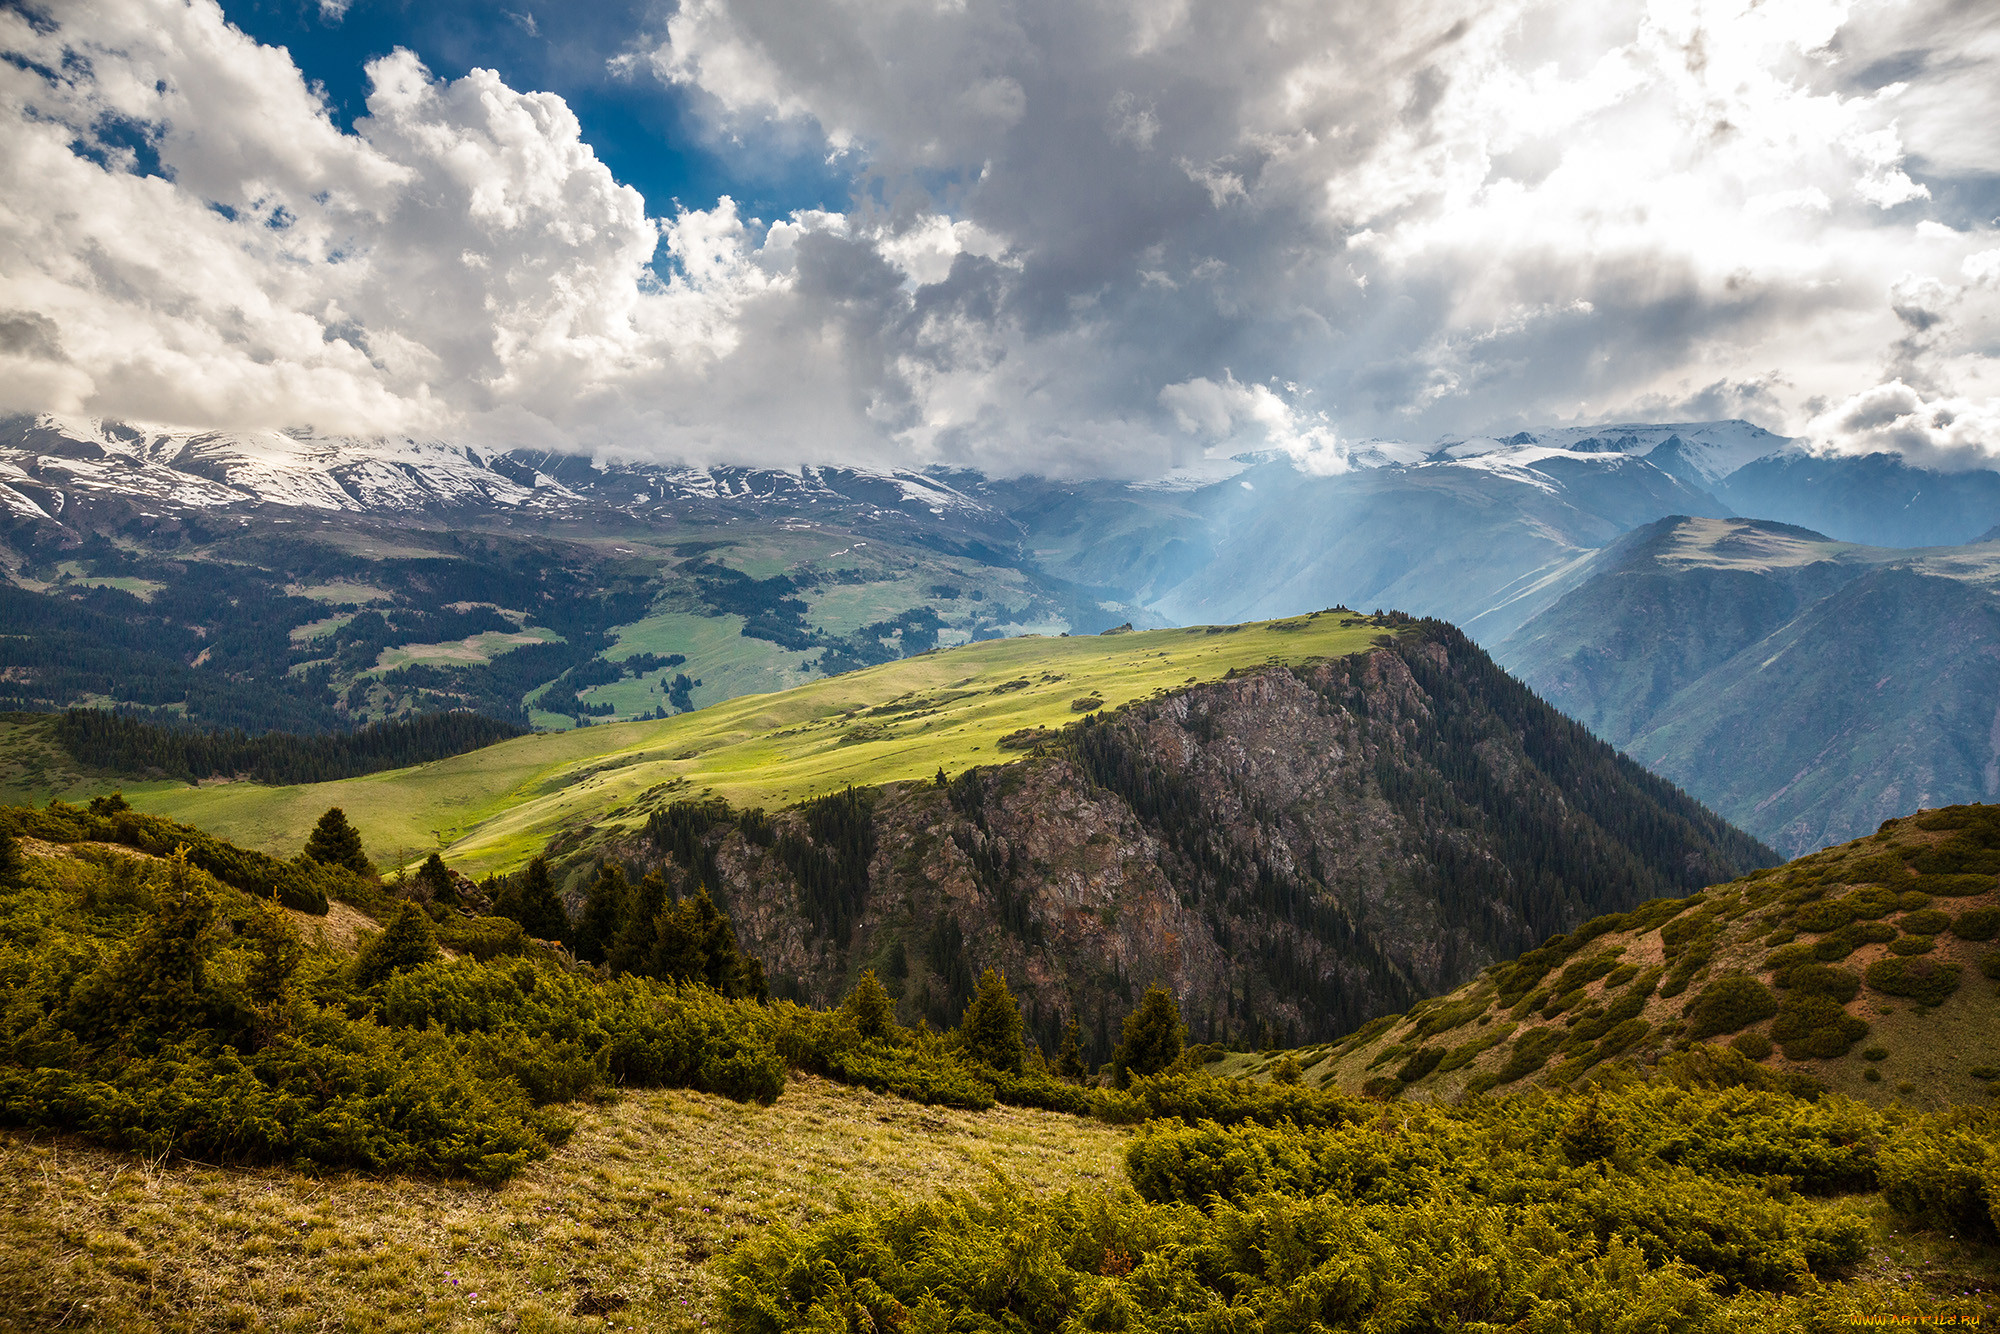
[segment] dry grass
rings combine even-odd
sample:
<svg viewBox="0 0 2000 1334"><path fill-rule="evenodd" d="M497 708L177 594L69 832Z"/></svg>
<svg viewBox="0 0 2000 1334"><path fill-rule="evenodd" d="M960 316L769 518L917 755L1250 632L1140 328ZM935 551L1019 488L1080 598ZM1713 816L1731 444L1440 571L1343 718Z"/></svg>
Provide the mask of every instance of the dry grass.
<svg viewBox="0 0 2000 1334"><path fill-rule="evenodd" d="M569 1145L498 1191L461 1185L180 1164L166 1166L42 1137L0 1134L0 1330L466 1330L703 1329L711 1323L719 1257L761 1227L809 1222L851 1204L916 1199L1005 1179L1030 1192L1121 1182L1122 1131L1091 1121L1008 1107L981 1113L949 1112L799 1077L775 1106L759 1109L700 1094L647 1091L586 1112Z"/></svg>
<svg viewBox="0 0 2000 1334"><path fill-rule="evenodd" d="M382 930L382 923L348 904L337 900L330 902L328 912L322 916L291 909L284 910L308 945L348 952L356 950L361 933Z"/></svg>

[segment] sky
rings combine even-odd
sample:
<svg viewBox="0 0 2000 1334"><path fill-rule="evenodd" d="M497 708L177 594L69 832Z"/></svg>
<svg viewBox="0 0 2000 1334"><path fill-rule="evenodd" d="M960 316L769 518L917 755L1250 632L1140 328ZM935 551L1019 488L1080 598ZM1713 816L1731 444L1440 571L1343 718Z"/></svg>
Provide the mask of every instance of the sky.
<svg viewBox="0 0 2000 1334"><path fill-rule="evenodd" d="M2000 13L1988 0L1227 0L623 0L559 6L524 0L0 0L0 412L57 411L182 427L408 435L684 462L946 464L1003 472L1147 477L1204 457L1272 447L1333 472L1357 443L1608 421L1747 418L1831 452L1895 451L1931 467L2000 467Z"/></svg>

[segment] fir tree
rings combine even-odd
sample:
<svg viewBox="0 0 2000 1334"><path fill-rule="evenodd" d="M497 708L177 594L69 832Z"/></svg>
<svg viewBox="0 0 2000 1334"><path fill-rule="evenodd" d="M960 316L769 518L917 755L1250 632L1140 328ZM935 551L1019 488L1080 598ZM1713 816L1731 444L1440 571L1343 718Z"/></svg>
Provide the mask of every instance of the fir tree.
<svg viewBox="0 0 2000 1334"><path fill-rule="evenodd" d="M982 974L972 1000L965 1011L958 1031L967 1056L1001 1071L1019 1073L1024 1059L1022 1019L1015 999L1006 987L1004 975L988 967Z"/></svg>
<svg viewBox="0 0 2000 1334"><path fill-rule="evenodd" d="M765 999L768 995L761 963L742 954L729 919L717 909L704 886L677 903L659 917L658 942L653 959L653 974L667 980L699 983L726 996Z"/></svg>
<svg viewBox="0 0 2000 1334"><path fill-rule="evenodd" d="M617 937L630 888L622 867L615 861L600 863L597 876L587 891L580 915L573 927L575 955L581 960L594 963L605 962L608 950Z"/></svg>
<svg viewBox="0 0 2000 1334"><path fill-rule="evenodd" d="M0 884L15 884L25 868L24 858L21 853L17 839L10 833L0 830Z"/></svg>
<svg viewBox="0 0 2000 1334"><path fill-rule="evenodd" d="M1161 986L1149 986L1136 1010L1124 1021L1121 1040L1113 1054L1112 1063L1119 1087L1127 1086L1131 1077L1156 1074L1168 1068L1180 1057L1185 1046L1186 1028L1174 997Z"/></svg>
<svg viewBox="0 0 2000 1334"><path fill-rule="evenodd" d="M519 876L510 878L498 891L494 899L494 913L518 921L530 937L546 940L563 941L569 938L571 929L567 914L557 893L545 858L538 856L532 860Z"/></svg>
<svg viewBox="0 0 2000 1334"><path fill-rule="evenodd" d="M169 857L164 883L155 886L152 916L124 950L82 983L70 997L70 1028L80 1033L122 1040L141 1052L150 1053L182 1033L206 1026L207 966L215 945L215 905L200 872L187 861L184 845Z"/></svg>
<svg viewBox="0 0 2000 1334"><path fill-rule="evenodd" d="M428 915L414 902L404 901L385 931L362 950L355 963L355 982L358 987L369 987L399 972L435 961L440 955L435 929Z"/></svg>
<svg viewBox="0 0 2000 1334"><path fill-rule="evenodd" d="M248 915L243 933L257 950L245 983L252 1003L268 1011L282 1006L288 995L293 977L305 954L299 932L274 900L256 900Z"/></svg>
<svg viewBox="0 0 2000 1334"><path fill-rule="evenodd" d="M649 971L660 935L660 916L667 904L667 885L662 876L656 870L644 876L638 885L633 887L621 911L621 921L616 934L605 950L607 966L615 973L641 973Z"/></svg>
<svg viewBox="0 0 2000 1334"><path fill-rule="evenodd" d="M1612 1158L1617 1146L1617 1129L1602 1111L1599 1094L1594 1091L1589 1098L1568 1121L1560 1133L1559 1140L1565 1155L1575 1165Z"/></svg>
<svg viewBox="0 0 2000 1334"><path fill-rule="evenodd" d="M1073 1012L1065 1026L1054 1068L1055 1073L1062 1078L1073 1081L1080 1080L1086 1072L1081 1039L1081 1031L1078 1019Z"/></svg>
<svg viewBox="0 0 2000 1334"><path fill-rule="evenodd" d="M895 1031L894 1002L877 978L873 969L864 971L841 1005L841 1011L853 1020L857 1029L864 1038L887 1041L892 1039Z"/></svg>
<svg viewBox="0 0 2000 1334"><path fill-rule="evenodd" d="M323 814L305 845L306 855L323 864L341 866L364 876L372 874L374 869L365 855L360 835L348 821L341 807L331 807Z"/></svg>
<svg viewBox="0 0 2000 1334"><path fill-rule="evenodd" d="M414 897L424 902L450 905L456 903L458 899L455 882L449 870L438 853L432 852L420 868L413 879Z"/></svg>

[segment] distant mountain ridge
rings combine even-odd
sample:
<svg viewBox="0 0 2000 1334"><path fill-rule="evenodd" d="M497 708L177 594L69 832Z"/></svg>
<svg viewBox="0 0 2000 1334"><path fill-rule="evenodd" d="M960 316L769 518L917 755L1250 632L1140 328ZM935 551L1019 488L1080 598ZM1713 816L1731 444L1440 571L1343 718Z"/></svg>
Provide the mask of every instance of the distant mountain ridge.
<svg viewBox="0 0 2000 1334"><path fill-rule="evenodd" d="M1004 526L1004 519L939 479L911 471L834 467L787 470L728 466L705 468L593 461L582 456L530 451L501 452L438 440L340 437L276 431L173 431L43 414L0 421L0 506L21 517L57 520L78 501L121 499L195 511L267 506L328 513L437 515L451 512L516 511L558 518L594 508L640 515L759 507L802 516L817 506L903 513L932 520L947 516L985 527Z"/></svg>
<svg viewBox="0 0 2000 1334"><path fill-rule="evenodd" d="M1590 561L1580 583L1495 648L1495 657L1552 703L1775 846L1794 854L1860 836L1903 810L2000 797L2000 541L1906 551L1835 542L1807 529L1767 521L1673 517L1635 531Z"/></svg>

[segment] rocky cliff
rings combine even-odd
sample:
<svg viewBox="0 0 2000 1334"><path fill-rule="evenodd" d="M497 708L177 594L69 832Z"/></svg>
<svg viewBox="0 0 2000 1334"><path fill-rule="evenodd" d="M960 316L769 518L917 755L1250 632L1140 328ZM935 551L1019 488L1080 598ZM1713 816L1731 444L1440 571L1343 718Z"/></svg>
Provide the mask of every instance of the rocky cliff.
<svg viewBox="0 0 2000 1334"><path fill-rule="evenodd" d="M1590 916L1714 882L1777 859L1766 849L1552 711L1450 626L1426 621L1361 655L1304 667L1262 669L1081 720L1016 762L814 801L769 818L712 804L675 806L617 851L638 869L667 863L683 888L706 880L781 990L824 1003L872 966L898 996L904 1020L955 1021L980 967L1002 967L1045 1045L1073 1013L1101 1055L1138 990L1159 981L1178 994L1196 1038L1296 1042L1334 1035L1444 989Z"/></svg>

